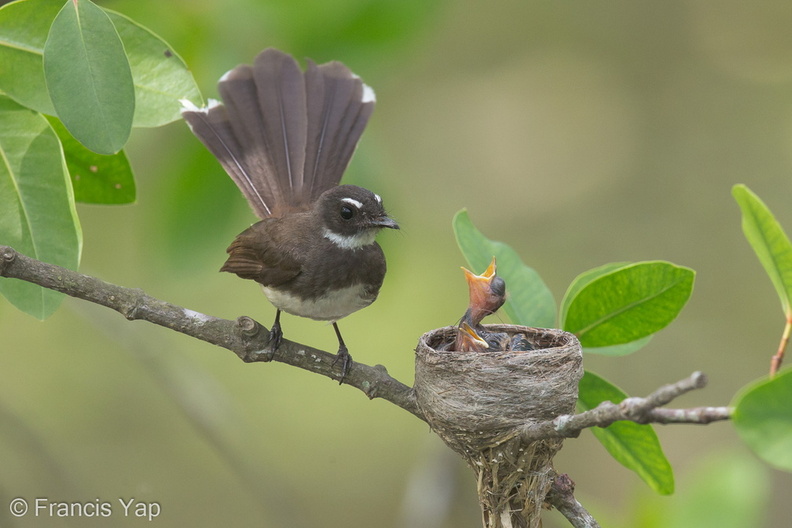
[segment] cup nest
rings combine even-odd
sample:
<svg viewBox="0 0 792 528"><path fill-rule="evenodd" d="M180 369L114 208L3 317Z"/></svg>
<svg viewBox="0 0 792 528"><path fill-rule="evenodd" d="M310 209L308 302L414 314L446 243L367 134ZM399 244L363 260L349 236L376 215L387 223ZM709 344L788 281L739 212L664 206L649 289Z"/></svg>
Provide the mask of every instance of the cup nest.
<svg viewBox="0 0 792 528"><path fill-rule="evenodd" d="M529 351L487 352L460 352L445 350L456 337L456 327L436 329L423 335L416 350L416 374L414 387L417 401L431 428L475 470L479 485L479 494L486 527L540 527L540 510L555 474L551 461L562 445L561 439L545 439L530 443L521 440L520 431L524 426L574 412L578 391L578 384L583 374L581 348L576 336L563 331L510 325L484 325L486 331L523 335L535 348Z"/></svg>

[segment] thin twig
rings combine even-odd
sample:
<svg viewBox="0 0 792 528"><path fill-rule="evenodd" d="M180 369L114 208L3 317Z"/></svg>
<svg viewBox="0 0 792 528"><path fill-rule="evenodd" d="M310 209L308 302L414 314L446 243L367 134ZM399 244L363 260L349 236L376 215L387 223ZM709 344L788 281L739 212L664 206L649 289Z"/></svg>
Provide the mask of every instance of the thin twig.
<svg viewBox="0 0 792 528"><path fill-rule="evenodd" d="M268 330L251 318L243 316L235 321L227 320L203 314L151 297L141 290L122 287L58 266L42 262L21 254L7 246L0 246L0 277L14 278L26 281L113 309L129 320L144 320L230 350L246 362L263 361L278 361L338 380L341 371L334 364L336 356L325 351L284 339L274 356L267 348ZM371 398L385 399L424 420L423 415L416 403L413 389L389 376L383 365L371 366L353 361L343 382L357 388Z"/></svg>
<svg viewBox="0 0 792 528"><path fill-rule="evenodd" d="M653 409L647 413L648 423L666 424L679 423L705 425L717 421L729 420L731 417L732 407L696 407L698 408L676 409L669 409L661 408Z"/></svg>
<svg viewBox="0 0 792 528"><path fill-rule="evenodd" d="M691 376L675 383L663 386L645 398L628 398L617 404L609 401L603 402L593 409L574 415L561 415L550 421L526 424L521 432L523 439L530 442L546 438L566 438L577 437L581 430L592 427L606 427L617 421L627 420L642 424L655 423L665 424L672 423L706 424L716 421L727 420L731 418L732 409L728 407L702 407L690 409L659 409L684 393L705 387L707 380L702 372L694 372Z"/></svg>

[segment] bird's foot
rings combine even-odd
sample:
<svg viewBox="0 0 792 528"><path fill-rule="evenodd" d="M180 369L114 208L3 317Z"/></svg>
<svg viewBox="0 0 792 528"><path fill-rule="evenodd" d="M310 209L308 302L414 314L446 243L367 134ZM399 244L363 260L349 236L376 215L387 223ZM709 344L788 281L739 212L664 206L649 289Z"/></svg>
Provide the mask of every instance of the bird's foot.
<svg viewBox="0 0 792 528"><path fill-rule="evenodd" d="M342 345L339 348L336 357L332 364L333 368L337 363L341 362L341 375L339 379L339 385L343 383L345 378L349 371L352 361L351 355L349 353L346 347Z"/></svg>
<svg viewBox="0 0 792 528"><path fill-rule="evenodd" d="M283 338L283 333L279 321L276 321L273 325L269 333L266 351L269 357L268 361L270 361L274 358L277 351L282 342Z"/></svg>

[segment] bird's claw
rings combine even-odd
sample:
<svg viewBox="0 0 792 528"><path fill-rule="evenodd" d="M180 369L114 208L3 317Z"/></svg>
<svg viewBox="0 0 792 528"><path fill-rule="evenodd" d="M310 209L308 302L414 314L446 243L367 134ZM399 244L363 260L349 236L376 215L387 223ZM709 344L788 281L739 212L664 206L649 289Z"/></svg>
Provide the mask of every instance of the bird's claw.
<svg viewBox="0 0 792 528"><path fill-rule="evenodd" d="M334 360L331 366L335 367L336 363L341 362L341 375L339 379L339 385L343 383L345 378L349 371L352 361L351 355L349 353L346 346L340 347Z"/></svg>
<svg viewBox="0 0 792 528"><path fill-rule="evenodd" d="M283 333L279 322L275 322L273 325L269 333L266 350L268 354L269 358L267 361L271 361L274 357L283 340Z"/></svg>

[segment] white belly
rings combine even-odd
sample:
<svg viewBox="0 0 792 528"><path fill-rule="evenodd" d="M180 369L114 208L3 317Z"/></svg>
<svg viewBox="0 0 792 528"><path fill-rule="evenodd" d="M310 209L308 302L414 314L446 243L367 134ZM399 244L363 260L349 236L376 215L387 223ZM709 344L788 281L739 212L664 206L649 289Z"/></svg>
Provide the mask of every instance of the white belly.
<svg viewBox="0 0 792 528"><path fill-rule="evenodd" d="M266 286L262 286L264 293L270 302L277 308L290 314L317 320L330 321L337 321L360 309L370 305L376 297L370 295L366 296L362 285L357 285L335 291L328 295L307 301L299 299L289 293L275 290Z"/></svg>

